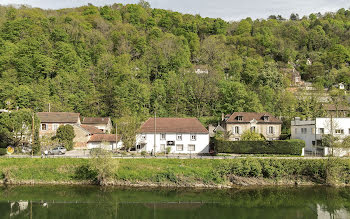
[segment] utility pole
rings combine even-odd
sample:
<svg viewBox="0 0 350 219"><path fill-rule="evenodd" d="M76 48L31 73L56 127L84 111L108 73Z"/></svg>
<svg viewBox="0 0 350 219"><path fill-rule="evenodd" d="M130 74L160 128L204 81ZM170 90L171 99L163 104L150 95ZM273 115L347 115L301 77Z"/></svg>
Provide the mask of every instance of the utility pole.
<svg viewBox="0 0 350 219"><path fill-rule="evenodd" d="M153 154L155 157L156 147L156 112L155 110L154 123L154 145Z"/></svg>
<svg viewBox="0 0 350 219"><path fill-rule="evenodd" d="M34 124L34 113L33 111L32 118L32 151L31 149L32 157L33 157L34 142L34 134L35 130L34 127L35 129Z"/></svg>
<svg viewBox="0 0 350 219"><path fill-rule="evenodd" d="M315 117L315 157L317 154L317 124L316 126L317 117Z"/></svg>
<svg viewBox="0 0 350 219"><path fill-rule="evenodd" d="M116 137L115 135L116 139L116 150L117 148L118 141L117 130L117 122L116 125ZM113 147L112 145L112 149L113 151Z"/></svg>
<svg viewBox="0 0 350 219"><path fill-rule="evenodd" d="M49 113L51 110L51 106L49 102L48 107L49 105Z"/></svg>

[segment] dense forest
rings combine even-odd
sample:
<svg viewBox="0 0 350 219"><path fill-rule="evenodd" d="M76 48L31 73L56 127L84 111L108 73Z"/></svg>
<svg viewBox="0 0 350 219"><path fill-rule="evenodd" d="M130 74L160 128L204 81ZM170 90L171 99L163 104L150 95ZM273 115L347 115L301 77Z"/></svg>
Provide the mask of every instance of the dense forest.
<svg viewBox="0 0 350 219"><path fill-rule="evenodd" d="M161 9L152 9L147 2L141 0L139 4L117 4L101 7L90 5L72 9L46 10L24 6L16 8L8 6L0 6L0 108L11 109L31 109L35 111L47 111L50 102L51 111L70 111L79 112L84 116L110 116L114 118L133 116L142 119L154 114L155 109L158 116L189 116L218 118L221 113L231 113L235 111L265 111L288 118L295 116L315 116L321 112L319 103L312 97L299 99L287 89L291 83L289 71L293 68L300 72L303 80L313 83L317 89L331 88L338 83L350 84L350 10L341 9L335 13L313 14L301 18L296 14L292 14L288 19L272 15L267 19L253 20L249 18L236 22L227 22L221 19L205 18L198 15L183 14ZM208 74L196 74L195 69L199 67L208 70ZM307 64L307 60L312 60L312 64Z"/></svg>

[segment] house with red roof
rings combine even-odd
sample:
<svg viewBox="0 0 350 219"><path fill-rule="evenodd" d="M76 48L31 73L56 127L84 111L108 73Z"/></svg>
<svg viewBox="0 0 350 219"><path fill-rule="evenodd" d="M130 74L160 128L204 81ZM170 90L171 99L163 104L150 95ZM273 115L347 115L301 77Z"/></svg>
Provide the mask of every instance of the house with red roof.
<svg viewBox="0 0 350 219"><path fill-rule="evenodd" d="M255 132L261 134L268 140L278 140L281 133L282 121L278 118L269 113L245 112L234 112L233 114L224 116L223 115L221 125L226 132L230 133L230 140L237 141L241 140L241 136L244 132L249 131Z"/></svg>
<svg viewBox="0 0 350 219"><path fill-rule="evenodd" d="M84 117L81 123L85 125L90 125L94 126L99 129L103 131L103 133L107 133L107 134L111 133L112 127L112 123L110 117Z"/></svg>
<svg viewBox="0 0 350 219"><path fill-rule="evenodd" d="M117 136L114 134L93 134L87 143L87 149L101 148L102 149L109 150L113 150L121 148L123 145L121 138L119 135Z"/></svg>
<svg viewBox="0 0 350 219"><path fill-rule="evenodd" d="M200 122L197 118L150 118L141 125L139 132L136 138L136 151L157 152L155 153L170 151L170 153L188 154L192 153L196 154L201 153L209 153L209 132Z"/></svg>

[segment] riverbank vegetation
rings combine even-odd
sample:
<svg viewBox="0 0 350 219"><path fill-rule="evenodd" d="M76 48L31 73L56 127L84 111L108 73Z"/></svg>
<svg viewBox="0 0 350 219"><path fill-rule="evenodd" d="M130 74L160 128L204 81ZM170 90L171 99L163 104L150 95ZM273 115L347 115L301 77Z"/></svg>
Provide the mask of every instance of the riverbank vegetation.
<svg viewBox="0 0 350 219"><path fill-rule="evenodd" d="M17 159L12 159L4 158L0 160L0 177L4 184L89 184L112 185L141 186L163 186L186 187L230 187L234 185L277 185L312 184L335 185L350 185L350 160L333 158L325 159L302 159L292 158L288 159L258 158L244 158L217 160L203 159L109 159L99 167L98 160L88 159L57 158L33 159L29 158Z"/></svg>

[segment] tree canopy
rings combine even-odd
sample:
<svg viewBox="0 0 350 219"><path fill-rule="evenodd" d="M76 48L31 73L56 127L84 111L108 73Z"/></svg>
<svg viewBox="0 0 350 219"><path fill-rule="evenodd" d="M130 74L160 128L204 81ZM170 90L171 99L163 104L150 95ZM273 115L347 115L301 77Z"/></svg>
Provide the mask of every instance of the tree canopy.
<svg viewBox="0 0 350 219"><path fill-rule="evenodd" d="M284 69L295 67L305 81L317 83L319 87L328 88L339 82L350 83L350 11L342 9L335 13L313 14L300 18L298 14L291 14L289 21L279 16L271 16L267 19L253 20L249 18L236 22L227 22L218 18L204 18L198 15L183 14L161 9L154 9L144 0L137 4L116 4L100 7L89 5L71 9L45 10L23 6L16 9L9 6L0 6L0 108L15 109L31 108L35 111L47 111L50 102L52 111L74 111L86 116L110 116L116 119L127 116L134 116L142 120L153 114L156 109L159 116L217 116L235 111L268 111L276 115L299 116L307 116L316 110L310 110L308 101L298 100L287 89L291 77ZM197 68L205 68L209 73L200 74L196 73Z"/></svg>

